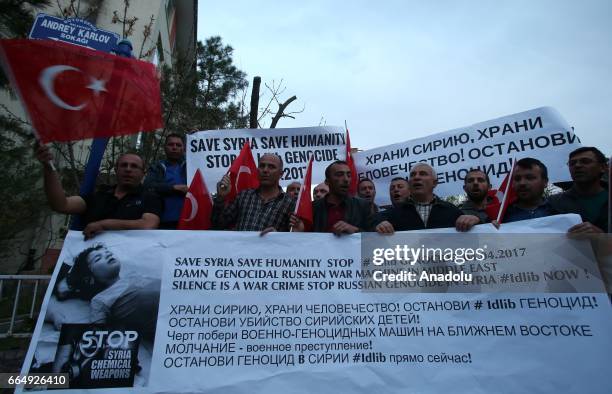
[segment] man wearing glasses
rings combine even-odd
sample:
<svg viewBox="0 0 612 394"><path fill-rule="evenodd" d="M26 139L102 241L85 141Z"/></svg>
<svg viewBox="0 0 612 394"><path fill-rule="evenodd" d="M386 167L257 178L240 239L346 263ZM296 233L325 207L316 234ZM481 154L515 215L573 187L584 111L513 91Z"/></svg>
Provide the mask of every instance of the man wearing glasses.
<svg viewBox="0 0 612 394"><path fill-rule="evenodd" d="M555 213L575 213L581 215L583 222L570 228L567 232L574 233L603 233L608 232L608 191L601 181L602 176L607 170L606 158L601 151L594 147L582 147L571 152L569 156L568 165L573 184L571 188L564 192L550 197L549 201Z"/></svg>

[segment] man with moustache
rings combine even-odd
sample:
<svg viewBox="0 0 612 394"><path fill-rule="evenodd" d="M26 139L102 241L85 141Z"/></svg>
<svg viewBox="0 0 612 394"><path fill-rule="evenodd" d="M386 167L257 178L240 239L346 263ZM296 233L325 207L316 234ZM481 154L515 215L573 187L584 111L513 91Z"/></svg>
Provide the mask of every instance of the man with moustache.
<svg viewBox="0 0 612 394"><path fill-rule="evenodd" d="M144 163L141 157L135 153L125 153L119 156L115 165L117 185L107 187L102 187L93 194L86 196L66 196L58 175L51 163L53 156L47 146L39 145L36 150L36 156L43 166L44 188L51 209L59 213L83 215L86 225L83 231L85 239L89 239L104 231L116 230L156 229L159 225L162 208L162 202L157 194L145 192L141 183L144 176Z"/></svg>
<svg viewBox="0 0 612 394"><path fill-rule="evenodd" d="M260 184L257 189L250 189L241 191L233 202L226 206L224 204L224 199L230 191L230 177L226 174L217 185L217 194L214 201L211 221L214 229L228 229L235 225L235 231L261 231L262 235L271 231L289 231L289 223L290 215L294 211L296 200L288 194L283 192L279 184L282 173L283 165L282 159L277 154L267 153L259 158L258 167L258 175Z"/></svg>
<svg viewBox="0 0 612 394"><path fill-rule="evenodd" d="M546 166L538 160L533 158L524 158L517 161L512 178L512 186L517 195L517 200L508 207L504 216L503 221L507 223L512 222L549 216L555 214L550 204L544 197L544 192L548 183L548 174Z"/></svg>
<svg viewBox="0 0 612 394"><path fill-rule="evenodd" d="M368 229L371 211L371 204L366 200L356 197L352 197L348 194L351 177L353 176L348 165L345 161L335 161L326 168L325 173L326 178L325 182L329 187L329 192L325 197L313 202L313 232L330 232L337 235L348 234L364 231ZM304 231L304 223L297 217L292 214L291 221L294 231Z"/></svg>
<svg viewBox="0 0 612 394"><path fill-rule="evenodd" d="M573 182L572 188L564 192L550 197L549 201L554 211L561 213L575 213L581 215L583 223L574 226L567 231L571 233L601 233L608 232L608 191L601 181L602 176L608 169L606 159L602 152L594 147L583 147L575 150L569 154L568 166Z"/></svg>
<svg viewBox="0 0 612 394"><path fill-rule="evenodd" d="M463 215L461 211L453 205L440 199L432 192L437 184L437 175L434 169L426 163L419 163L411 169L409 182L410 186L411 196L407 201L378 215L375 224L375 230L382 234L392 234L396 231L417 230L424 229L454 227L459 231L467 231L480 220L476 217L471 215Z"/></svg>
<svg viewBox="0 0 612 394"><path fill-rule="evenodd" d="M374 202L376 194L375 184L368 178L364 178L359 180L357 193L359 197L371 203L371 213L374 214L378 212L379 208Z"/></svg>
<svg viewBox="0 0 612 394"><path fill-rule="evenodd" d="M479 218L480 223L486 223L490 221L485 209L489 201L487 194L491 187L490 181L488 176L484 171L477 169L471 169L466 175L463 188L467 196L467 200L459 207L465 215L473 215Z"/></svg>

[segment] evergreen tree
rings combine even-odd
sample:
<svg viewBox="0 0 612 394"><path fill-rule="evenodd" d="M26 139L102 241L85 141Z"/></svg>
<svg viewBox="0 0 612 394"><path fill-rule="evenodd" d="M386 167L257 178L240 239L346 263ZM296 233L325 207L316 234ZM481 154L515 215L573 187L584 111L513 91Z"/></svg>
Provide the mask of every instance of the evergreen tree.
<svg viewBox="0 0 612 394"><path fill-rule="evenodd" d="M246 127L248 118L243 109L243 104L240 100L240 95L248 86L245 73L239 70L233 63L233 47L223 44L220 36L215 36L207 39L205 43L198 42L196 51L197 61L197 90L195 99L196 111L196 125L201 129L240 128Z"/></svg>
<svg viewBox="0 0 612 394"><path fill-rule="evenodd" d="M13 115L3 103L0 109L0 187L0 250L0 256L4 256L7 251L6 242L10 241L15 235L37 222L41 208L45 206L42 191L38 183L41 178L40 165L32 160L32 146L34 138L29 124ZM12 0L0 0L0 36L4 38L22 38L27 37L38 8L51 4L49 0L28 1ZM1 94L6 95L9 88L8 81L3 71L0 74L0 86Z"/></svg>

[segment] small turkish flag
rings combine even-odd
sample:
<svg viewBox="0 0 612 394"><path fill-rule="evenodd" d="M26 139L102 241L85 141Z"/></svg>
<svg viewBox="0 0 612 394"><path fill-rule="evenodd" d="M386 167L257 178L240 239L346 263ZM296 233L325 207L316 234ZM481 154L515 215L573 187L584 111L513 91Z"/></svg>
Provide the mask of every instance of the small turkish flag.
<svg viewBox="0 0 612 394"><path fill-rule="evenodd" d="M304 222L304 230L309 232L312 227L313 221L313 212L311 196L312 171L313 157L312 155L308 164L307 171L303 180L296 206L294 214Z"/></svg>
<svg viewBox="0 0 612 394"><path fill-rule="evenodd" d="M208 230L211 226L212 201L204 180L199 169L197 169L190 185L189 190L185 198L177 229L182 230Z"/></svg>
<svg viewBox="0 0 612 394"><path fill-rule="evenodd" d="M513 175L515 168L515 160L513 160L513 165L511 171L504 179L498 189L489 189L488 196L492 201L484 208L490 220L495 220L501 224L507 208L511 204L517 200L517 195L513 187Z"/></svg>
<svg viewBox="0 0 612 394"><path fill-rule="evenodd" d="M226 203L231 203L242 190L259 188L258 170L256 165L248 142L245 142L238 157L233 161L228 172L230 177L230 185L231 189L229 194L225 198Z"/></svg>
<svg viewBox="0 0 612 394"><path fill-rule="evenodd" d="M162 127L160 89L155 67L150 63L113 55L65 43L48 40L0 40L0 60L13 85L18 92L41 142L77 140L96 137L106 137L136 133L140 131L151 131Z"/></svg>
<svg viewBox="0 0 612 394"><path fill-rule="evenodd" d="M348 165L351 172L351 180L349 186L348 195L353 196L357 194L358 184L358 176L355 163L352 157L351 150L351 146L349 132L347 127L346 130L346 161Z"/></svg>

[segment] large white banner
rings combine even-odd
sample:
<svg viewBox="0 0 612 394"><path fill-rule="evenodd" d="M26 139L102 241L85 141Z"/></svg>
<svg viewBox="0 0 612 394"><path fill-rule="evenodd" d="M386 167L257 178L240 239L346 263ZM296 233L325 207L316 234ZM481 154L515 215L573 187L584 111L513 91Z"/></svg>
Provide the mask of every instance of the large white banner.
<svg viewBox="0 0 612 394"><path fill-rule="evenodd" d="M434 192L441 196L458 195L463 193L463 179L470 168L479 168L489 174L493 187L498 187L511 168L511 160L532 157L539 159L548 167L550 182L570 180L567 165L568 153L582 145L568 124L557 111L549 107L544 107L487 121L421 138L359 152L354 155L359 177L373 180L377 189L376 202L380 205L390 205L389 186L391 179L398 177L408 177L411 168L418 162L427 162L438 172L438 185Z"/></svg>
<svg viewBox="0 0 612 394"><path fill-rule="evenodd" d="M69 372L73 389L58 392L80 392L92 387L106 387L105 392L159 393L164 392L249 393L376 392L529 393L534 392L609 393L608 370L612 362L612 322L609 302L594 262L577 269L568 256L589 255L588 241L567 242L565 230L580 219L573 214L508 224L508 232L488 244L484 260L463 265L466 273L488 278L490 293L451 293L443 291L404 292L394 281L382 281L376 289L365 279L366 271L384 269L369 256L361 256L361 235L338 237L330 234L270 233L263 237L254 232L180 231L132 231L104 233L87 242L80 233L70 232L51 282L22 372ZM543 262L535 251L543 245L525 244L507 234L527 231L533 238L542 231L558 237L545 245L557 251ZM555 288L539 285L553 280L572 285L573 291L553 292ZM496 232L490 224L476 227L477 236ZM535 292L526 285L524 266L531 265L529 278ZM389 245L389 237L380 236L381 245ZM507 282L515 281L517 293ZM91 256L82 260L86 250Z"/></svg>
<svg viewBox="0 0 612 394"><path fill-rule="evenodd" d="M196 169L200 169L210 190L214 190L213 186L226 174L232 162L238 155L244 143L249 142L256 163L261 155L268 153L276 153L283 159L284 167L281 182L281 186L286 186L293 181L302 182L310 156L314 156L313 171L313 182L323 182L325 167L334 161L345 159L345 132L342 127L319 127L268 129L247 129L202 131L189 135L187 139L187 172L188 180L192 179Z"/></svg>

